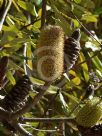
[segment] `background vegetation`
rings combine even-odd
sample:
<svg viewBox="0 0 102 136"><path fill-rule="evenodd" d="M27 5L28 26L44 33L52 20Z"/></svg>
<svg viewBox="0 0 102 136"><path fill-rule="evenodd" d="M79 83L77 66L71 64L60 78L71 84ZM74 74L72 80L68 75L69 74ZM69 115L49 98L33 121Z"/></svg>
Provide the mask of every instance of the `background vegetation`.
<svg viewBox="0 0 102 136"><path fill-rule="evenodd" d="M47 0L46 12L45 13L44 4L42 7L42 0L4 0L5 2L3 6L3 0L1 0L0 3L1 8L0 13L0 57L7 56L9 59L5 74L5 80L0 79L1 84L1 88L0 95L1 99L7 94L16 83L17 79L27 72L31 80L33 85L32 89L34 90L29 92L29 97L33 99L41 92L39 91L45 92L39 89L45 82L41 81L36 73L35 64L36 58L34 55L34 51L36 50L36 46L40 32L41 28L46 21L46 24L58 25L62 27L66 35L70 36L76 28L80 28L81 32L81 48L80 55L76 63L73 68L69 72L69 76L65 73L62 78L48 88L45 94L40 95L40 97L43 96L42 99L36 99L40 101L37 103L35 102L30 111L24 112L23 116L27 118L33 118L33 121L21 121L22 126L28 131L34 135L37 136L79 136L79 131L72 118L74 118L76 114L76 106L81 105L80 103L83 99L87 99L93 92L87 89L90 84L94 86L94 95L99 97L102 96L102 51L102 43L101 45L102 37L102 0ZM0 127L0 136L9 135L11 136L11 132L8 132L5 128L1 122ZM21 128L17 127L18 133L17 135L31 135ZM5 69L6 66L2 65L6 62L3 62L0 66L1 68ZM9 11L4 12L9 5ZM45 119L44 121L42 118L49 118L49 120ZM5 12L7 16L3 16ZM9 115L8 112L6 118ZM21 118L21 112L19 116ZM51 118L57 118L54 120ZM41 17L43 13L43 18ZM38 121L35 120L38 118Z"/></svg>

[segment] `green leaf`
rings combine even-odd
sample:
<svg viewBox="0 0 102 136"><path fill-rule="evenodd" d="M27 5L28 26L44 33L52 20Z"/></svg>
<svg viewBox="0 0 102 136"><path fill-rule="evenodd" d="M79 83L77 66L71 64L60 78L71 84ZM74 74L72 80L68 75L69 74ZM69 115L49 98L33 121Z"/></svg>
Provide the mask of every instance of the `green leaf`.
<svg viewBox="0 0 102 136"><path fill-rule="evenodd" d="M69 108L66 102L65 101L63 96L61 92L59 94L60 101L62 105L63 110L68 114L69 112Z"/></svg>
<svg viewBox="0 0 102 136"><path fill-rule="evenodd" d="M76 77L71 80L75 85L79 85L81 82L80 78L78 77Z"/></svg>
<svg viewBox="0 0 102 136"><path fill-rule="evenodd" d="M13 85L17 84L16 83L15 78L14 78L12 73L10 72L12 71L7 71L6 75L8 79L11 83Z"/></svg>
<svg viewBox="0 0 102 136"><path fill-rule="evenodd" d="M97 18L99 16L95 15L91 14L93 13L87 12L85 15L84 13L81 19L86 21L87 23L92 22L97 22L98 21Z"/></svg>
<svg viewBox="0 0 102 136"><path fill-rule="evenodd" d="M99 56L94 56L96 57L92 58L92 61L96 67L101 73L102 71L102 61L97 57ZM88 53L91 58L93 54L94 53Z"/></svg>
<svg viewBox="0 0 102 136"><path fill-rule="evenodd" d="M9 65L10 69L22 71L20 72L24 72L24 69L22 68L11 60L9 60Z"/></svg>
<svg viewBox="0 0 102 136"><path fill-rule="evenodd" d="M99 15L102 14L102 7L101 7L97 9L96 9L94 13L95 14Z"/></svg>
<svg viewBox="0 0 102 136"><path fill-rule="evenodd" d="M85 80L87 83L89 80L89 76L88 67L87 63L85 63L81 64L81 65L83 72ZM85 61L85 57L83 53L81 51L80 58L81 62Z"/></svg>
<svg viewBox="0 0 102 136"><path fill-rule="evenodd" d="M81 0L74 0L74 2L78 4L81 3Z"/></svg>
<svg viewBox="0 0 102 136"><path fill-rule="evenodd" d="M69 92L63 92L63 94L67 96L70 100L76 102L74 103L79 103L79 102L78 98L74 97L73 95L68 93Z"/></svg>
<svg viewBox="0 0 102 136"><path fill-rule="evenodd" d="M97 68L96 71L96 72L99 77L102 78L102 75L101 70L100 72Z"/></svg>
<svg viewBox="0 0 102 136"><path fill-rule="evenodd" d="M34 7L34 5L30 2L25 2L21 0L19 0L17 1L19 6L25 10L29 12L33 15L35 16Z"/></svg>
<svg viewBox="0 0 102 136"><path fill-rule="evenodd" d="M72 19L73 22L75 27L79 27L79 23L76 19Z"/></svg>

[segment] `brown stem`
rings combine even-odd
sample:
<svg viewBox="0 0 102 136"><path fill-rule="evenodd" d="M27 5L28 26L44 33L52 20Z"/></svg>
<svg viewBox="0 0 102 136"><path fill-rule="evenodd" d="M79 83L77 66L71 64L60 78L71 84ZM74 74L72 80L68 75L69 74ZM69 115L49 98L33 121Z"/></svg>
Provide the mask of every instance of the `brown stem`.
<svg viewBox="0 0 102 136"><path fill-rule="evenodd" d="M41 23L41 29L45 27L46 14L46 5L47 1L46 0L42 0L42 10Z"/></svg>
<svg viewBox="0 0 102 136"><path fill-rule="evenodd" d="M0 21L0 32L2 30L3 24L5 20L7 14L12 3L12 0L9 0L8 3L7 7L6 8L3 13L2 17Z"/></svg>
<svg viewBox="0 0 102 136"><path fill-rule="evenodd" d="M30 23L21 27L20 30L24 30L23 29L28 27L32 25L38 21L42 19L40 18L37 19Z"/></svg>
<svg viewBox="0 0 102 136"><path fill-rule="evenodd" d="M22 118L20 122L24 122L22 123L27 122L51 122L49 123L54 122L73 122L74 120L74 118L66 117L61 117L59 118Z"/></svg>
<svg viewBox="0 0 102 136"><path fill-rule="evenodd" d="M71 11L72 14L76 19L86 32L89 36L90 34L94 40L102 46L102 45L99 41L99 40L96 39L90 31L88 31L88 30L79 20L75 14Z"/></svg>
<svg viewBox="0 0 102 136"><path fill-rule="evenodd" d="M23 128L21 124L19 123L15 125L15 128L22 134L20 135L27 136L33 136L33 135Z"/></svg>
<svg viewBox="0 0 102 136"><path fill-rule="evenodd" d="M94 55L84 61L83 61L80 63L76 65L76 67L83 64L84 63L85 63L96 56L101 52L102 52L102 49L96 52L95 53Z"/></svg>

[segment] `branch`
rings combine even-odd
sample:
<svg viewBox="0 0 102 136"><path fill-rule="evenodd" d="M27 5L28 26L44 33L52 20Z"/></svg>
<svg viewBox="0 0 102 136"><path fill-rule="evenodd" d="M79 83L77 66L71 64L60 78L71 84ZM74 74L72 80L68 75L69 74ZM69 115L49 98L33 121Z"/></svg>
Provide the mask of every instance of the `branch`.
<svg viewBox="0 0 102 136"><path fill-rule="evenodd" d="M46 16L46 5L47 1L46 0L42 0L42 10L41 23L41 29L44 28L45 24Z"/></svg>
<svg viewBox="0 0 102 136"><path fill-rule="evenodd" d="M27 52L27 43L24 43L24 50L23 54L26 59L27 56L26 54ZM24 70L26 75L28 75L27 72L26 63L27 63L25 58L23 63L24 63Z"/></svg>
<svg viewBox="0 0 102 136"><path fill-rule="evenodd" d="M55 100L59 93L60 89L58 89L56 93L51 99L46 108L44 112L44 115L42 116L43 118L46 114L49 108L50 106L51 108L51 106L55 101Z"/></svg>
<svg viewBox="0 0 102 136"><path fill-rule="evenodd" d="M51 99L50 101L46 107L45 111L44 109L44 115L43 113L42 118L45 116L49 109L50 106L51 108L51 106L55 101L55 100L58 95L60 90L58 89L56 93ZM40 121L38 125L36 128L39 128L40 124Z"/></svg>
<svg viewBox="0 0 102 136"><path fill-rule="evenodd" d="M38 21L42 19L40 18L37 19L30 23L26 25L21 27L20 30L24 30L23 29L28 27L32 25Z"/></svg>
<svg viewBox="0 0 102 136"><path fill-rule="evenodd" d="M31 128L35 131L44 132L52 133L60 131L58 130L60 129L49 129L45 130L43 129Z"/></svg>
<svg viewBox="0 0 102 136"><path fill-rule="evenodd" d="M27 122L51 122L49 123L54 122L73 122L74 120L74 118L68 117L52 118L28 118L22 117L20 121L20 122L24 122L22 123Z"/></svg>
<svg viewBox="0 0 102 136"><path fill-rule="evenodd" d="M12 3L12 0L9 0L8 4L5 10L4 11L4 12L0 21L0 32L2 30L3 24L4 22L9 9Z"/></svg>
<svg viewBox="0 0 102 136"><path fill-rule="evenodd" d="M21 124L19 123L15 125L16 129L24 136L33 136L33 135L23 128Z"/></svg>
<svg viewBox="0 0 102 136"><path fill-rule="evenodd" d="M18 111L14 113L12 113L12 117L10 118L14 119L19 117L23 114L27 112L34 106L38 103L36 102L40 102L39 101L43 96L46 91L49 87L51 83L44 83L46 84L42 87L42 91L41 89L40 91L33 99L29 99L27 103L23 108Z"/></svg>
<svg viewBox="0 0 102 136"><path fill-rule="evenodd" d="M83 64L84 63L85 63L96 56L98 56L101 51L102 53L102 49L98 50L100 51L95 52L95 54L89 58L84 61L83 61L76 65L76 67Z"/></svg>
<svg viewBox="0 0 102 136"><path fill-rule="evenodd" d="M76 19L86 32L89 36L90 34L94 40L102 46L102 45L99 41L99 40L96 39L90 31L88 31L88 30L79 20L75 14L71 11L72 14Z"/></svg>
<svg viewBox="0 0 102 136"><path fill-rule="evenodd" d="M0 107L0 120L2 122L3 120L6 120L6 121L11 122L10 124L16 128L17 131L19 131L22 135L24 135L24 136L34 136L24 129L19 123L17 123L15 121L14 122L12 122L12 113L10 113L10 112L6 111L4 109ZM14 122L15 122L15 123Z"/></svg>
<svg viewBox="0 0 102 136"><path fill-rule="evenodd" d="M74 16L79 23L81 25L88 35L92 36L93 39L102 46L102 45L99 41L99 40L96 39L90 31L88 31L88 30L81 22L78 18L73 12L74 11L70 11L72 15L73 16ZM72 6L72 2L69 0L64 0L64 2L70 5L71 6ZM61 14L63 13L59 11L59 13L67 19L69 19L68 16L67 16L63 14Z"/></svg>

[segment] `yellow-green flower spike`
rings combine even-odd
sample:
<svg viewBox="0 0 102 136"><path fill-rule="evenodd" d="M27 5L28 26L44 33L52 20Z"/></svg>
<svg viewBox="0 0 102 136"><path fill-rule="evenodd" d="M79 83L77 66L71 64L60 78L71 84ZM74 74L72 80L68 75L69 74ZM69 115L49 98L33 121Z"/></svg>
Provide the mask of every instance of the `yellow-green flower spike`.
<svg viewBox="0 0 102 136"><path fill-rule="evenodd" d="M90 127L96 125L98 122L102 117L102 103L98 97L96 97L92 99L87 101L84 107L77 113L76 117L76 121L78 124L79 125L86 127Z"/></svg>

